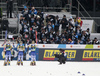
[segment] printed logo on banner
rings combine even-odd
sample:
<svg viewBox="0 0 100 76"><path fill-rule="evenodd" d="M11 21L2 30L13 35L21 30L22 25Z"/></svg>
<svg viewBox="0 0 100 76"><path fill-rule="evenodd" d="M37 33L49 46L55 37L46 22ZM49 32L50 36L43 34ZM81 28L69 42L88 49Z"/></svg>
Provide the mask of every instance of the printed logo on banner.
<svg viewBox="0 0 100 76"><path fill-rule="evenodd" d="M97 47L100 48L100 46Z"/></svg>
<svg viewBox="0 0 100 76"><path fill-rule="evenodd" d="M83 56L82 60L84 61L89 60L93 61L94 60L100 60L100 50L84 50L83 55Z"/></svg>
<svg viewBox="0 0 100 76"><path fill-rule="evenodd" d="M56 54L60 54L60 51L58 50L45 50L43 60L56 60L55 56L53 55ZM65 50L67 56L67 60L74 60L76 56L76 50Z"/></svg>

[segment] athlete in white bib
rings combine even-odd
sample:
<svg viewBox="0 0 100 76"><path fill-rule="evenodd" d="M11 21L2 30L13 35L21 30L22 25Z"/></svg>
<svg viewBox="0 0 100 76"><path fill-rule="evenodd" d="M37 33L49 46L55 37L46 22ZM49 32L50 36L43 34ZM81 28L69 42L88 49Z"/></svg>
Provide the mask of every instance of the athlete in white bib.
<svg viewBox="0 0 100 76"><path fill-rule="evenodd" d="M22 66L23 64L23 53L25 49L25 47L23 43L21 42L23 41L21 41L17 48L18 52L18 60L17 64L20 65L20 62Z"/></svg>
<svg viewBox="0 0 100 76"><path fill-rule="evenodd" d="M33 40L31 45L30 43L31 56L31 61L30 65L36 65L36 55L35 50L36 52L36 47L34 43L34 42Z"/></svg>

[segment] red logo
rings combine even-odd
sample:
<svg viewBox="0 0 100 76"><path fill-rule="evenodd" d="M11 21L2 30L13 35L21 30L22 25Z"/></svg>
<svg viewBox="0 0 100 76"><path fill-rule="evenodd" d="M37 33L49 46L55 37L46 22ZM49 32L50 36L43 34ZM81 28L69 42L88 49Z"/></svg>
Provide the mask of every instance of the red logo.
<svg viewBox="0 0 100 76"><path fill-rule="evenodd" d="M72 48L74 46L71 45L70 47Z"/></svg>
<svg viewBox="0 0 100 76"><path fill-rule="evenodd" d="M100 48L100 46L97 47Z"/></svg>
<svg viewBox="0 0 100 76"><path fill-rule="evenodd" d="M42 46L45 47L45 45Z"/></svg>

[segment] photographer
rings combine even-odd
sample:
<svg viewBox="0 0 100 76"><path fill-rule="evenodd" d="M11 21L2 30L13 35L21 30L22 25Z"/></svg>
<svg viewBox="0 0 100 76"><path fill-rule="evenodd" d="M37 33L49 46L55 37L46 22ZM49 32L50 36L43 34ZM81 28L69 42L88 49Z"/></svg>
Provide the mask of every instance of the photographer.
<svg viewBox="0 0 100 76"><path fill-rule="evenodd" d="M34 14L37 15L37 10L34 8L36 7L32 7L30 11L29 10L29 14L34 15Z"/></svg>
<svg viewBox="0 0 100 76"><path fill-rule="evenodd" d="M61 65L62 63L65 64L66 58L66 54L63 49L59 49L59 50L61 54L60 55L56 54L55 55L56 58L58 58L58 63L59 61Z"/></svg>

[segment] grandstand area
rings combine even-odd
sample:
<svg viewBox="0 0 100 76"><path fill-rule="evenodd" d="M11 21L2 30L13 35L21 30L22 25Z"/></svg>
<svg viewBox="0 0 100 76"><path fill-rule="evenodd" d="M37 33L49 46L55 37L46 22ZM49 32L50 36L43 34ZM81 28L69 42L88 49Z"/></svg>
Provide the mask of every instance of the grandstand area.
<svg viewBox="0 0 100 76"><path fill-rule="evenodd" d="M95 21L90 19L91 20L83 18L79 17L78 17L74 14L70 14L72 13L67 11L69 10L62 9L62 11L60 12L55 12L49 11L51 10L49 9L54 9L52 8L47 9L45 11L41 10L38 9L41 7L37 8L33 7L31 8L27 6L24 6L18 13L18 8L14 7L13 18L9 18L7 19L9 23L8 25L9 27L8 31L8 35L13 35L14 39L16 39L20 36L23 42L26 43L26 41L28 41L30 42L34 40L36 43L41 44L99 44L99 42L100 38L99 33L96 33L97 29ZM1 30L0 36L1 40L4 40L5 36L5 31ZM6 17L5 9L3 10L3 14L5 17L2 17L3 20ZM1 23L1 28L2 30L3 28L2 26L5 24ZM16 3L14 3L14 6L16 6ZM32 12L32 9L34 9L34 11ZM50 12L44 12L46 11L47 10L48 11ZM5 5L4 2L3 5ZM6 8L7 7L2 7L5 8ZM35 14L31 14L33 13L34 13ZM56 9L58 9L57 7Z"/></svg>

